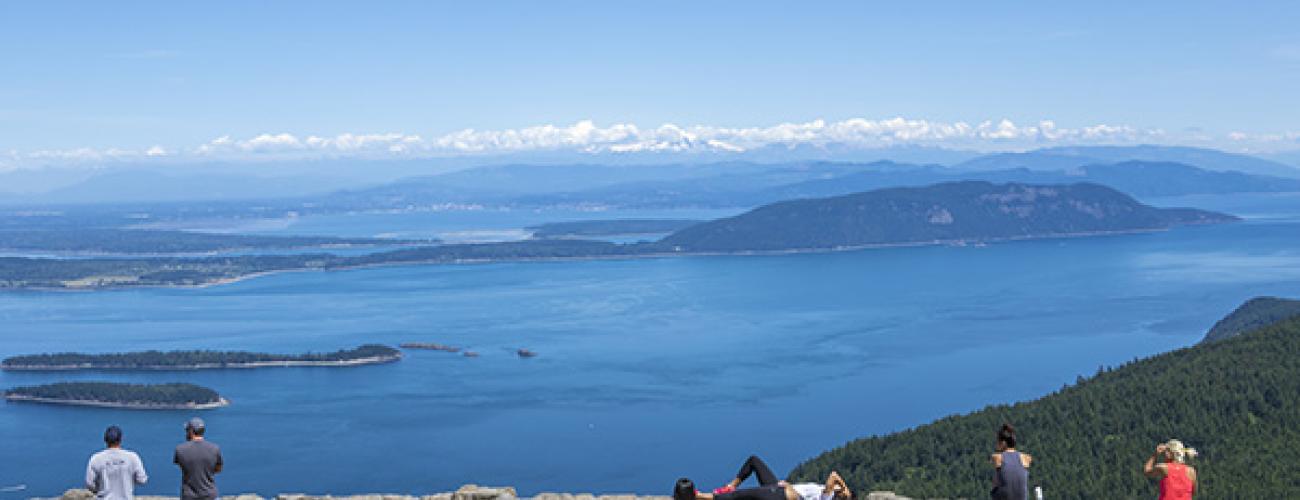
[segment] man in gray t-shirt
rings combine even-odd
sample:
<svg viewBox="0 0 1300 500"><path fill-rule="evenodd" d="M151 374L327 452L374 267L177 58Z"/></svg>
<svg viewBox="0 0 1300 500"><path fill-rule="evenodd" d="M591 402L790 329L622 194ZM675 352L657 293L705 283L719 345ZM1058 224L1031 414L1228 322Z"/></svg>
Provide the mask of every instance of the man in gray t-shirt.
<svg viewBox="0 0 1300 500"><path fill-rule="evenodd" d="M101 500L133 500L133 486L146 484L148 477L142 462L136 453L121 449L122 431L118 426L110 426L105 431L104 438L106 449L96 453L91 457L87 465L85 481L86 487Z"/></svg>
<svg viewBox="0 0 1300 500"><path fill-rule="evenodd" d="M174 461L182 470L181 500L211 500L218 497L218 491L213 477L223 469L223 461L220 450L217 445L204 440L205 425L202 419L196 417L187 422L185 426L187 441L177 446L175 452Z"/></svg>

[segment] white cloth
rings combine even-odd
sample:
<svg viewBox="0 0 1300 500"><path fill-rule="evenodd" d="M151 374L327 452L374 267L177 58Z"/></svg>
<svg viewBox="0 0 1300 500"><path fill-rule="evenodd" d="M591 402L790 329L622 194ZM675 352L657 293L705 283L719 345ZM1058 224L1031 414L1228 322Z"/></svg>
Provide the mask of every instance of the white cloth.
<svg viewBox="0 0 1300 500"><path fill-rule="evenodd" d="M798 493L802 500L830 500L835 496L832 494L824 494L825 488L825 484L815 483L797 483L790 486Z"/></svg>
<svg viewBox="0 0 1300 500"><path fill-rule="evenodd" d="M133 500L133 487L137 484L144 485L147 481L148 477L142 462L136 453L118 448L109 448L94 454L88 462L85 481L88 489L100 499L109 500Z"/></svg>

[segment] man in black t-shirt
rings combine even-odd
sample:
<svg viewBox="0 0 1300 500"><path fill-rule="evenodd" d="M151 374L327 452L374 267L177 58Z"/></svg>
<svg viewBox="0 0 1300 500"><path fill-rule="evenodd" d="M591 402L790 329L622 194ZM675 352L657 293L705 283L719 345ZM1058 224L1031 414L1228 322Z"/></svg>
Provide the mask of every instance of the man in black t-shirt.
<svg viewBox="0 0 1300 500"><path fill-rule="evenodd" d="M218 496L218 491L213 477L223 469L223 460L218 446L204 439L205 424L202 419L194 417L185 424L186 442L176 446L174 461L182 470L181 500L215 500Z"/></svg>

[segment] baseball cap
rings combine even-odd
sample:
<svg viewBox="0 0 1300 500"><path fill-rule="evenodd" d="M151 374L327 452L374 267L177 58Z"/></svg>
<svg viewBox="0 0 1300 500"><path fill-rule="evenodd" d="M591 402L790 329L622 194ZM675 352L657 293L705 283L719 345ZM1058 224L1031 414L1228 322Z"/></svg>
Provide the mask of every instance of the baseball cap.
<svg viewBox="0 0 1300 500"><path fill-rule="evenodd" d="M202 419L198 417L194 417L187 421L185 425L185 429L192 430L201 431L205 429L205 423Z"/></svg>

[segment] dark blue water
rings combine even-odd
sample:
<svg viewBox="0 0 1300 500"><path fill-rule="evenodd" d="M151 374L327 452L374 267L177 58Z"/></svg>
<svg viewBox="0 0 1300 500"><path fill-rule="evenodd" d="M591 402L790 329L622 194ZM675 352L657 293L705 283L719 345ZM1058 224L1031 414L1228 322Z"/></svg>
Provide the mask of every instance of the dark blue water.
<svg viewBox="0 0 1300 500"><path fill-rule="evenodd" d="M0 295L0 356L39 352L212 348L289 352L336 349L371 342L431 341L463 345L483 353L477 360L436 352L412 352L400 363L344 369L275 369L186 373L0 374L0 387L89 378L144 382L188 381L213 387L233 401L231 407L205 412L211 439L224 447L228 470L218 478L224 492L428 492L452 489L464 483L517 485L524 494L548 490L665 493L678 476L688 475L705 485L722 484L742 457L758 452L783 473L800 461L856 437L897 430L984 405L1038 397L1099 368L1195 343L1215 320L1252 295L1300 295L1300 197L1254 197L1159 200L1164 204L1197 204L1254 216L1244 223L1121 236L1021 242L977 247L927 247L800 255L381 268L329 273L288 273L205 289L162 289L85 293L11 293ZM169 459L188 414L3 403L0 407L0 487L27 484L28 490L0 496L54 495L77 484L106 424L119 424L126 432L125 445L140 452L154 478L141 494L175 494L178 474ZM509 351L521 346L541 353L535 359L519 359ZM1021 372L990 369L1011 364Z"/></svg>

